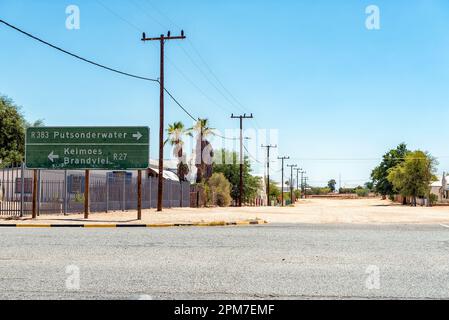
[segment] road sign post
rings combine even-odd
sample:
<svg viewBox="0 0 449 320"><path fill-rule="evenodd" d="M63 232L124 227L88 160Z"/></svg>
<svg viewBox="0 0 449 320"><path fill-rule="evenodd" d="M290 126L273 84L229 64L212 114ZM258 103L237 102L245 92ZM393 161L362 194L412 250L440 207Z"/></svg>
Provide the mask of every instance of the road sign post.
<svg viewBox="0 0 449 320"><path fill-rule="evenodd" d="M142 179L142 171L140 170L138 170L137 184L138 192L138 200L137 204L138 220L141 220L142 218Z"/></svg>
<svg viewBox="0 0 449 320"><path fill-rule="evenodd" d="M89 170L85 170L85 178L84 197L84 218L87 219L89 218L89 196L90 176L90 172Z"/></svg>
<svg viewBox="0 0 449 320"><path fill-rule="evenodd" d="M84 216L87 220L89 213L89 178L90 170L138 170L147 169L149 165L149 127L34 127L26 129L26 137L25 164L28 169L73 170L85 170ZM125 202L125 193L123 198Z"/></svg>
<svg viewBox="0 0 449 320"><path fill-rule="evenodd" d="M37 188L38 190L37 182L37 178L38 178L37 174L37 170L33 170L33 181L32 200L32 219L36 219L37 217ZM24 194L24 189L23 190L22 188L21 193ZM24 178L22 175L22 180L23 182Z"/></svg>

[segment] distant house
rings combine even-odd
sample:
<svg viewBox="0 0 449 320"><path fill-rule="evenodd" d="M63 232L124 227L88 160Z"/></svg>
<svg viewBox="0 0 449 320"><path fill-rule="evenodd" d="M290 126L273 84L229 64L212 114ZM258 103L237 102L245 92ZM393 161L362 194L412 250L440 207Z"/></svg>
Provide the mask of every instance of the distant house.
<svg viewBox="0 0 449 320"><path fill-rule="evenodd" d="M438 197L438 202L441 203L449 202L449 179L445 172L443 175L438 177L438 180L432 183L430 187L431 187L431 191L430 192Z"/></svg>

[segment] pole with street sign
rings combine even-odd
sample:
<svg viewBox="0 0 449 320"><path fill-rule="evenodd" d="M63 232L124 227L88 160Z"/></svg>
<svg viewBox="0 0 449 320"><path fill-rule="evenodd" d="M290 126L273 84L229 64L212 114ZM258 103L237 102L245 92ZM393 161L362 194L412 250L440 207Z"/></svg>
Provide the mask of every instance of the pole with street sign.
<svg viewBox="0 0 449 320"><path fill-rule="evenodd" d="M25 156L25 164L28 169L71 170L85 170L85 185L84 213L87 220L89 209L89 170L138 170L147 169L149 165L149 127L33 127L26 130ZM141 202L137 206L141 209ZM142 183L140 178L137 183ZM137 201L142 201L140 196Z"/></svg>

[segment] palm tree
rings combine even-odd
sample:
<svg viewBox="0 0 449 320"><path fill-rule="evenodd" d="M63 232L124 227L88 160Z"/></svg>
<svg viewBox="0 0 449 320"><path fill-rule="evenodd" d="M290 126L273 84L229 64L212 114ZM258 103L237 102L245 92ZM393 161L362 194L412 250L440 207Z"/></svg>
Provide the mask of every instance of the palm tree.
<svg viewBox="0 0 449 320"><path fill-rule="evenodd" d="M203 157L203 153L206 148L210 151L208 155L210 159L214 156L213 152L212 147L210 143L207 139L207 137L213 134L214 129L209 127L209 119L198 119L198 120L194 127L190 128L189 132L195 131L197 137L196 150L196 156L197 178L196 180L198 184L204 179L208 179L212 174L212 160L205 164L205 160Z"/></svg>
<svg viewBox="0 0 449 320"><path fill-rule="evenodd" d="M189 130L187 130L182 122L176 122L169 125L168 130L167 128L168 137L164 144L168 143L175 148L173 148L173 155L177 158L179 162L177 168L177 174L181 181L185 181L187 175L189 171L189 168L186 162L185 156L183 150L184 141L182 140L183 136L187 135L192 136Z"/></svg>

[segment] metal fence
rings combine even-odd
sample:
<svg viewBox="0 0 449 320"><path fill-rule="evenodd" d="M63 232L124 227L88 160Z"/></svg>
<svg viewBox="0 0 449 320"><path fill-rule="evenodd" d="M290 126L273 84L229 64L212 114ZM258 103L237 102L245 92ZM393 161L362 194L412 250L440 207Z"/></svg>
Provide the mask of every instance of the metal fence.
<svg viewBox="0 0 449 320"><path fill-rule="evenodd" d="M37 170L37 206L38 214L62 214L81 213L84 209L84 171L63 171ZM98 171L90 173L89 188L89 200L90 212L124 211L137 209L137 171L119 172ZM22 216L31 215L32 207L33 170L28 170L21 166L13 166L6 168L0 169L0 215L7 216ZM163 207L190 207L190 182L183 182L164 180ZM143 174L142 185L142 209L157 208L157 194L158 178L151 177Z"/></svg>

